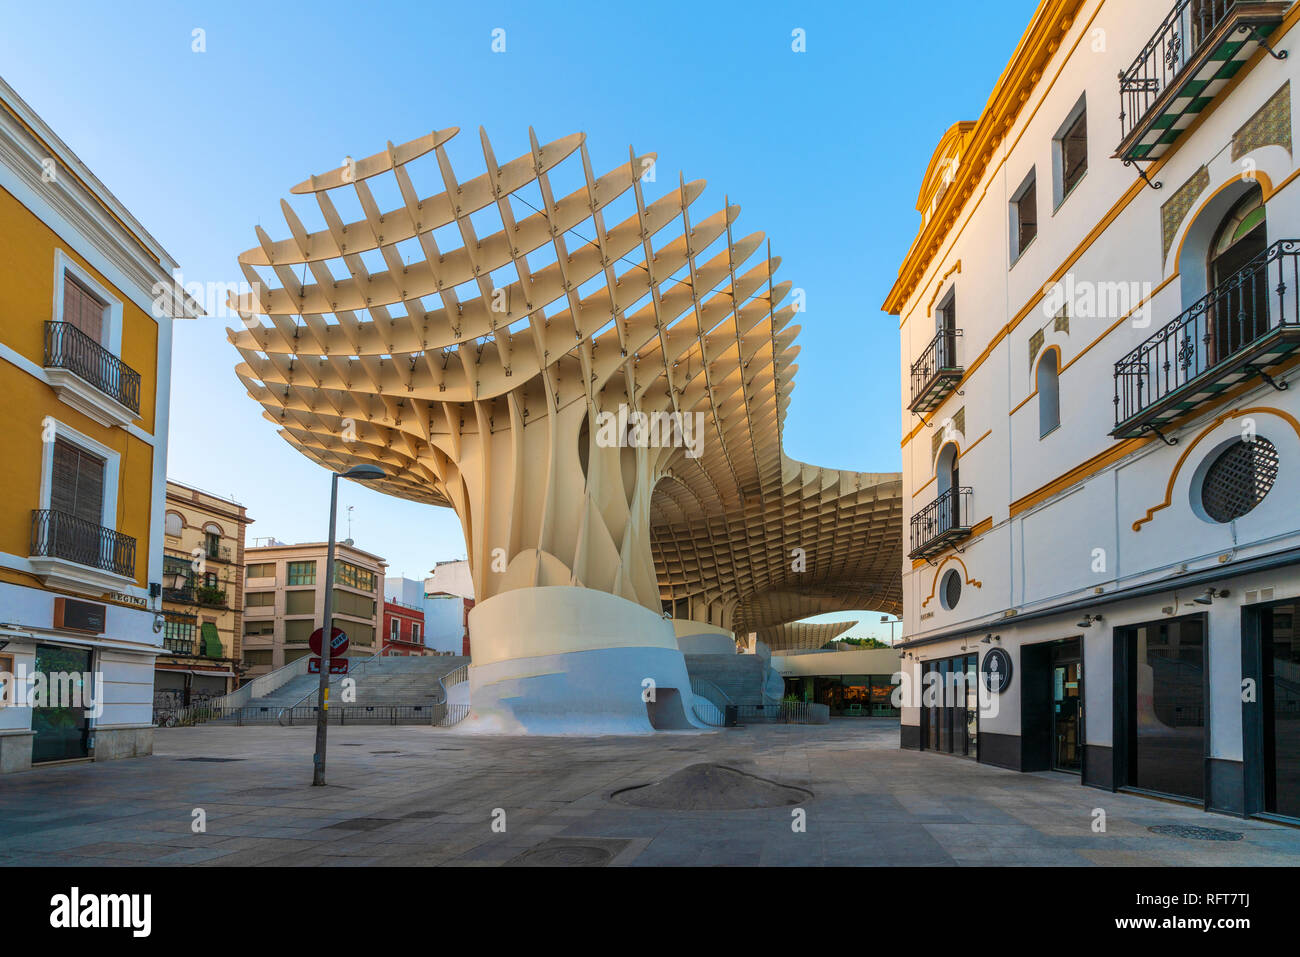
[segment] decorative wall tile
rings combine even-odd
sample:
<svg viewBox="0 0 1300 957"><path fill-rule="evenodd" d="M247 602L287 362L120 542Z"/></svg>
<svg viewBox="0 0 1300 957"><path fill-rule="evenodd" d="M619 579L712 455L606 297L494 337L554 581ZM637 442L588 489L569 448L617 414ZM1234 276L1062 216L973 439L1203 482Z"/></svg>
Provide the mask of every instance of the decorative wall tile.
<svg viewBox="0 0 1300 957"><path fill-rule="evenodd" d="M1162 230L1162 256L1167 256L1180 226L1193 207L1194 201L1210 186L1210 177L1207 169L1203 164L1187 182L1182 185L1161 208Z"/></svg>
<svg viewBox="0 0 1300 957"><path fill-rule="evenodd" d="M1290 85L1288 80L1237 132L1232 141L1232 158L1234 162L1253 150L1270 145L1279 145L1292 152L1292 135Z"/></svg>

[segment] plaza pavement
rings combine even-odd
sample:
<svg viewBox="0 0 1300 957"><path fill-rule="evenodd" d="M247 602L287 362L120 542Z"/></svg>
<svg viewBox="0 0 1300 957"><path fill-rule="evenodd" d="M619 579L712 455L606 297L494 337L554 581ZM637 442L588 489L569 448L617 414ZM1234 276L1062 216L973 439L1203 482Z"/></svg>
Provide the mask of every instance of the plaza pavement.
<svg viewBox="0 0 1300 957"><path fill-rule="evenodd" d="M948 756L899 751L897 721L846 718L824 726L750 727L717 732L591 739L484 737L416 726L331 727L327 788L311 789L312 728L206 726L157 731L153 757L47 768L0 778L0 865L499 865L509 863L605 863L615 865L1300 865L1300 829L1217 815L1163 801L1084 788L1064 773L1019 774ZM792 831L792 808L682 812L634 808L609 799L616 790L655 781L697 762L715 762L812 791L804 834ZM1237 841L1201 841L1150 832L1152 825L1192 825L1243 834ZM206 813L206 833L191 832L193 811ZM1093 832L1094 809L1106 811L1106 832ZM491 829L498 808L505 813L505 833Z"/></svg>

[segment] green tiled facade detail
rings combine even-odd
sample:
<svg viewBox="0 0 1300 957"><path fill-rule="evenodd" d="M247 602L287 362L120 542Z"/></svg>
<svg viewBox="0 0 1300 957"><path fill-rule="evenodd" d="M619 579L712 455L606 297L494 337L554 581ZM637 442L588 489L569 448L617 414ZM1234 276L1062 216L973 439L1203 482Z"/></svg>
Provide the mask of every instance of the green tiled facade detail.
<svg viewBox="0 0 1300 957"><path fill-rule="evenodd" d="M949 430L944 427L944 421L936 424L935 432L932 438L932 459L937 455L940 448L949 434ZM964 405L951 417L951 432L964 435Z"/></svg>
<svg viewBox="0 0 1300 957"><path fill-rule="evenodd" d="M1232 144L1232 158L1234 162L1253 150L1270 145L1280 145L1290 153L1292 149L1292 131L1290 85L1288 81L1235 133Z"/></svg>
<svg viewBox="0 0 1300 957"><path fill-rule="evenodd" d="M1039 329L1031 335L1028 342L1029 354L1029 371L1032 376L1035 360L1037 355L1044 345L1045 339L1045 334L1043 330Z"/></svg>
<svg viewBox="0 0 1300 957"><path fill-rule="evenodd" d="M1195 201L1210 186L1210 177L1207 169L1203 164L1174 194L1161 208L1162 236L1162 256L1167 257L1179 228L1191 210Z"/></svg>

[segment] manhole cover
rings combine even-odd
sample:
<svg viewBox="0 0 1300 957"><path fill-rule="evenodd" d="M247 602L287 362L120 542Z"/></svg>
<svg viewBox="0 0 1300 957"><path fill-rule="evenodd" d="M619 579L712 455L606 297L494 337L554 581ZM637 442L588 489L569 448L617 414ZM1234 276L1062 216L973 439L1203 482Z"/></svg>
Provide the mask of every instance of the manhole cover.
<svg viewBox="0 0 1300 957"><path fill-rule="evenodd" d="M372 831L393 824L394 820L390 819L368 818L357 818L340 821L328 826L324 829L336 829L366 831Z"/></svg>
<svg viewBox="0 0 1300 957"><path fill-rule="evenodd" d="M533 848L527 850L506 862L506 866L535 867L605 867L629 842L625 840L615 840L571 839L553 838Z"/></svg>
<svg viewBox="0 0 1300 957"><path fill-rule="evenodd" d="M631 787L615 792L611 797L620 803L652 809L690 811L703 810L733 810L800 805L813 797L812 791L786 785L718 764L698 763L687 767L656 783Z"/></svg>
<svg viewBox="0 0 1300 957"><path fill-rule="evenodd" d="M1157 834L1176 837L1189 840L1220 841L1226 842L1239 841L1244 837L1243 833L1220 829L1189 825L1157 825L1148 827L1149 831Z"/></svg>
<svg viewBox="0 0 1300 957"><path fill-rule="evenodd" d="M223 757L191 757L177 759L181 761L219 763L241 761L246 759L241 758Z"/></svg>

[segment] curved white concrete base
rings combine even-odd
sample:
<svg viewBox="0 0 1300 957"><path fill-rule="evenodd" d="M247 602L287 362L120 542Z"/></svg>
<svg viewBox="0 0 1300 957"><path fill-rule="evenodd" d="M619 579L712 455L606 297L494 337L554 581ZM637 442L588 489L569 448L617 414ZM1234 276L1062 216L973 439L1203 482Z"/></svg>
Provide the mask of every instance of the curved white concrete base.
<svg viewBox="0 0 1300 957"><path fill-rule="evenodd" d="M647 734L659 730L708 730L695 716L687 671L670 623L640 605L606 593L576 587L552 586L506 591L476 606L470 613L472 663L469 669L470 715L455 728L459 732L560 735Z"/></svg>

